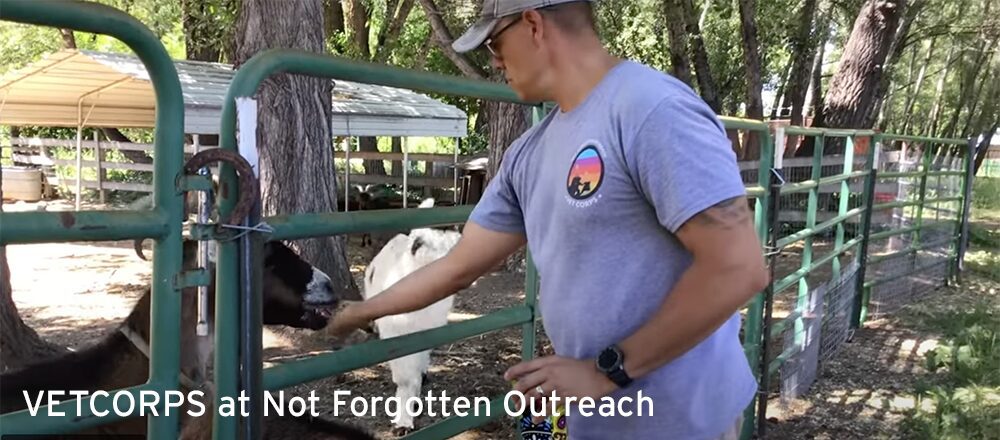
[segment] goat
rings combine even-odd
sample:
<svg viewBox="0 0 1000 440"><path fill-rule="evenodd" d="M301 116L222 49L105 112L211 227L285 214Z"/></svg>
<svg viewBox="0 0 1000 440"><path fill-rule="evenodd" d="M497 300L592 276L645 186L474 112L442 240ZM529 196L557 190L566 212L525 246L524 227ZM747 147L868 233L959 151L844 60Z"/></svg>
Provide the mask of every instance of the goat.
<svg viewBox="0 0 1000 440"><path fill-rule="evenodd" d="M31 395L48 390L83 390L90 391L119 389L140 385L147 381L149 369L148 348L150 335L151 289L147 288L127 318L101 341L83 350L40 361L26 367L0 375L0 413L26 409L25 392ZM290 249L279 242L268 242L264 248L263 323L270 325L279 325L316 330L325 327L339 299L326 275L302 259ZM207 377L206 371L212 354L214 303L214 295L209 295L209 333L206 338L196 335L197 311L197 288L186 288L181 294L181 391L186 394L199 386ZM84 431L104 435L125 435L144 436L147 424L143 417L132 417ZM195 267L197 244L186 240L184 247L184 268L191 269ZM343 439L366 439L371 437L346 435ZM209 289L214 292L215 281L213 276Z"/></svg>
<svg viewBox="0 0 1000 440"><path fill-rule="evenodd" d="M397 234L383 247L366 268L364 282L364 294L366 299L371 299L410 273L446 255L459 241L461 235L458 231L429 228L413 229L408 235ZM453 295L441 300L423 309L408 313L383 317L374 321L379 338L390 338L446 325L448 316L454 302ZM419 397L424 378L430 364L430 349L388 361L396 387L396 396L402 405L412 398ZM395 434L401 435L414 429L413 420L408 411L399 411L399 415L393 420ZM432 207L435 199L428 199L420 204L420 208Z"/></svg>

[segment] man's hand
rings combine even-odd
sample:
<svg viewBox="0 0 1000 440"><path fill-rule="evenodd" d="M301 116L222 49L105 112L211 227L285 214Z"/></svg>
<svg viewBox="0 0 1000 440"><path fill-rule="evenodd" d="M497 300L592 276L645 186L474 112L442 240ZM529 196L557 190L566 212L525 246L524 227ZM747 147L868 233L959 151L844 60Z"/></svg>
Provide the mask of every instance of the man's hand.
<svg viewBox="0 0 1000 440"><path fill-rule="evenodd" d="M358 329L369 326L372 321L360 313L359 306L360 302L356 301L342 301L335 312L328 321L328 325L324 329L325 333L331 336L339 338L346 336Z"/></svg>
<svg viewBox="0 0 1000 440"><path fill-rule="evenodd" d="M541 399L547 409L549 404L547 399L554 395L563 403L568 396L579 399L588 397L597 400L615 390L618 386L596 369L594 360L580 360L557 356L548 356L520 363L508 369L504 376L505 380L517 380L516 385L514 389L524 394L528 402L534 399ZM541 421L541 417L533 417L534 424Z"/></svg>

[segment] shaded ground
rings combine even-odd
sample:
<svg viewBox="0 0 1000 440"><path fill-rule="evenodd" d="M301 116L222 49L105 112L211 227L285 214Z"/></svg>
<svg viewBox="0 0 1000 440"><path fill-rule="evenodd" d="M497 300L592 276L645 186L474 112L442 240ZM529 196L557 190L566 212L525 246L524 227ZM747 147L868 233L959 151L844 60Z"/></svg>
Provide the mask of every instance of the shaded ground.
<svg viewBox="0 0 1000 440"><path fill-rule="evenodd" d="M824 364L815 384L806 396L783 404L776 398L769 402L767 438L784 439L831 439L906 438L899 426L908 411L915 407L914 389L921 380L927 380L932 374L924 366L924 354L938 345L942 335L921 324L921 317L931 310L950 309L961 310L969 304L985 297L990 298L994 305L1000 305L1000 285L995 281L973 274L967 278L964 286L942 288L918 302L905 307L891 317L871 322L856 332L852 342L844 345L838 356Z"/></svg>

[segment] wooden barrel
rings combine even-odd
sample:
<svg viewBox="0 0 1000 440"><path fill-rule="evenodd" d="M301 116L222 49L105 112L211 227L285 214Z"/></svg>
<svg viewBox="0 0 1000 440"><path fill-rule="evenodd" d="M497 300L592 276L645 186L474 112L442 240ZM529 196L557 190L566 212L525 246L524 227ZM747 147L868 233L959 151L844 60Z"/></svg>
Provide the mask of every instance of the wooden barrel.
<svg viewBox="0 0 1000 440"><path fill-rule="evenodd" d="M3 167L2 173L3 199L20 200L30 202L38 201L42 199L43 191L43 174L41 170L24 167Z"/></svg>

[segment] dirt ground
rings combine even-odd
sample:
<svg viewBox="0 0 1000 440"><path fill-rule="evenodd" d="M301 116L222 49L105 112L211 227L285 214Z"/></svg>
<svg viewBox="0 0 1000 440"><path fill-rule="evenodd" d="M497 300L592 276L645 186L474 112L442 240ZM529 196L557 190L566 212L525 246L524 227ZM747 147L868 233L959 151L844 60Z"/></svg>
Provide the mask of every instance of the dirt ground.
<svg viewBox="0 0 1000 440"><path fill-rule="evenodd" d="M805 396L784 402L776 396L768 402L767 439L904 439L899 425L908 410L912 410L917 403L912 394L918 382L932 375L924 366L924 354L938 345L941 335L920 325L917 317L928 310L951 308L958 310L982 297L992 298L992 303L1000 306L1000 282L971 273L964 276L963 285L941 288L919 301L906 306L887 318L871 321L855 333L852 341L846 344L836 357L822 365L816 382Z"/></svg>
<svg viewBox="0 0 1000 440"><path fill-rule="evenodd" d="M937 336L909 327L898 315L871 323L857 333L836 358L824 366L812 391L805 397L783 405L776 399L769 404L768 438L807 439L895 438L895 427L903 411L914 402L907 395L918 375L925 374L920 363L921 355L935 345ZM7 251L11 267L14 299L24 320L46 339L78 350L98 340L124 318L148 281L152 263L136 258L129 242L8 246ZM432 352L432 365L423 394L475 397L497 397L510 389L501 376L504 370L520 360L521 328L511 328L440 347ZM387 365L377 365L335 377L303 384L286 390L286 394L306 397L313 389L321 399L319 407L324 417L332 418L334 390L350 391L350 396L394 396L394 388ZM451 321L473 318L523 302L523 273L496 273L482 278L471 288L457 296ZM327 344L306 331L265 328L265 356L269 362L281 362L302 354L329 350ZM504 417L454 438L466 440L515 438L513 420ZM393 438L388 416L353 418L342 414L337 419L369 428L382 438ZM922 303L959 302L979 290L946 288L927 296ZM353 271L360 285L367 250L359 249L355 238L349 251ZM68 203L31 204L5 204L4 211L73 209ZM780 295L775 310L776 318L790 310L795 298ZM792 272L799 263L797 256L789 256L778 274ZM995 282L976 282L977 286L995 295L1000 288ZM424 416L416 420L418 429L442 418ZM539 328L539 354L551 351ZM829 272L818 274L819 281L829 278ZM823 256L828 245L815 252Z"/></svg>

